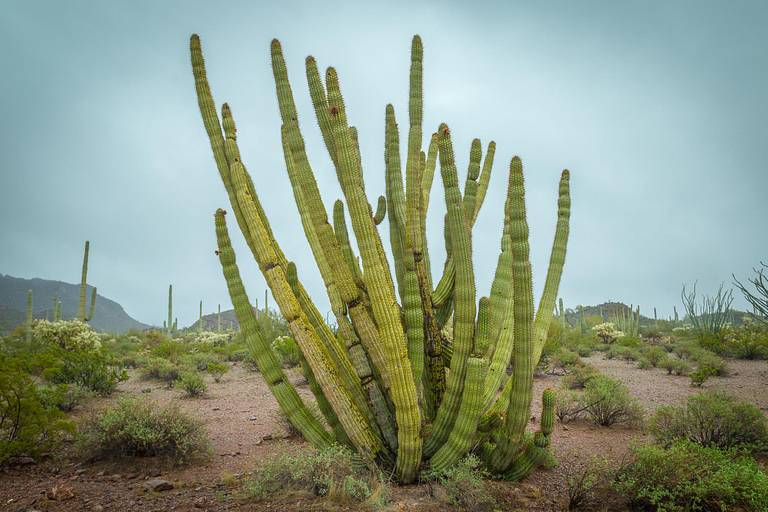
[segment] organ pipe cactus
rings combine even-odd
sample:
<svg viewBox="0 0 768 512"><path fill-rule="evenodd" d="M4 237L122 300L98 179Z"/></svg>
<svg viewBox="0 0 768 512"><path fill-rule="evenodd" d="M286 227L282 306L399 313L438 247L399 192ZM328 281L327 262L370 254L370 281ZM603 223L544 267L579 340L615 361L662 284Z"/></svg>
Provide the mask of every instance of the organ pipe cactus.
<svg viewBox="0 0 768 512"><path fill-rule="evenodd" d="M306 58L306 77L318 125L344 197L334 203L331 223L306 151L281 46L275 39L270 48L280 116L283 157L302 225L339 328L333 333L302 283L298 268L284 255L257 194L257 188L241 158L233 112L225 102L218 112L209 87L199 37L192 35L190 49L198 103L213 155L236 221L301 352L303 368L329 429L315 419L282 371L273 349L262 337L237 267L223 208L215 213L218 255L241 329L265 380L292 424L315 446L323 447L335 442L350 446L363 459L392 471L400 483L414 482L420 471L449 468L470 451L479 452L488 468L504 478L523 479L545 458L552 428L554 392L545 392L540 432L526 433L532 398L533 369L539 359L554 308L567 247L570 207L569 172L563 171L560 181L556 231L542 299L534 310L522 161L515 156L510 163L500 253L489 297L477 297L473 262L472 228L488 191L496 146L491 141L483 158L481 141L472 141L466 180L461 188L450 129L443 123L431 137L427 149L423 147L422 39L413 37L411 52L408 134L402 162L398 127L393 106L385 107L384 159L386 198L379 198L375 212L366 192L356 129L350 123L336 70L328 67L323 81L314 57ZM425 229L431 189L438 162L446 207L445 239L447 256L440 279L434 284ZM392 270L378 229L386 214L394 266ZM510 365L514 373L499 394L499 389ZM451 340L443 333L452 330Z"/></svg>
<svg viewBox="0 0 768 512"><path fill-rule="evenodd" d="M93 317L95 310L95 306L97 295L97 291L96 287L92 287L91 294L90 308L87 314L86 313L87 281L89 250L89 241L85 242L81 279L78 310L77 317L80 321L86 322L90 321Z"/></svg>

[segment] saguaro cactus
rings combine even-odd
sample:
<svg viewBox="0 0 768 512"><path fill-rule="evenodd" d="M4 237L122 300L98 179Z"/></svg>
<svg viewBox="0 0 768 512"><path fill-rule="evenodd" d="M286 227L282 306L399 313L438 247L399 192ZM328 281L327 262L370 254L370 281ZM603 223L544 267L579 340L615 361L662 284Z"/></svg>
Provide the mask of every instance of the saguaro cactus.
<svg viewBox="0 0 768 512"><path fill-rule="evenodd" d="M202 300L200 300L199 305L199 317L198 328L198 332L202 332L203 330L203 305Z"/></svg>
<svg viewBox="0 0 768 512"><path fill-rule="evenodd" d="M219 303L218 305L217 314L217 332L221 332L222 328L222 327L221 307Z"/></svg>
<svg viewBox="0 0 768 512"><path fill-rule="evenodd" d="M170 337L175 330L175 322L173 319L173 289L171 284L168 289L167 319L166 324L167 333Z"/></svg>
<svg viewBox="0 0 768 512"><path fill-rule="evenodd" d="M505 478L524 478L545 458L552 429L554 394L546 390L540 432L526 434L532 396L533 369L539 358L552 317L566 252L570 211L569 172L564 170L560 179L556 231L542 299L534 309L522 161L511 158L500 253L489 297L476 297L471 231L487 193L496 147L491 141L483 159L481 141L472 140L466 181L461 189L449 127L443 123L431 137L426 152L423 146L422 40L412 38L408 129L405 164L401 163L399 130L392 105L385 107L385 198L379 198L375 212L366 192L356 129L350 125L336 69L328 68L323 81L314 58L306 58L306 75L317 122L345 199L334 202L331 224L305 148L281 44L275 39L270 48L281 122L282 147L288 175L304 232L329 298L338 329L333 333L303 285L296 267L281 250L258 196L256 186L242 161L232 112L226 102L218 113L209 87L199 37L193 34L190 45L198 103L213 155L236 221L301 352L310 387L330 430L314 419L282 371L269 343L264 342L240 277L222 208L215 215L219 259L243 334L264 377L291 423L313 444L321 447L335 441L352 447L360 457L392 471L402 484L414 481L422 469L446 469L472 450L480 454L488 468ZM434 284L426 237L426 221L431 189L438 161L447 211L445 229L447 256L440 279ZM378 227L387 216L394 269L390 268ZM514 372L500 394L499 389L510 363ZM355 254L348 229L347 214L360 256ZM447 340L444 331L453 328L453 336ZM268 312L268 296L265 292L264 312Z"/></svg>
<svg viewBox="0 0 768 512"><path fill-rule="evenodd" d="M87 278L89 251L89 241L85 242L81 279L78 310L77 318L85 323L92 319L94 314L97 295L97 291L96 287L92 287L91 294L90 308L88 314L86 315Z"/></svg>

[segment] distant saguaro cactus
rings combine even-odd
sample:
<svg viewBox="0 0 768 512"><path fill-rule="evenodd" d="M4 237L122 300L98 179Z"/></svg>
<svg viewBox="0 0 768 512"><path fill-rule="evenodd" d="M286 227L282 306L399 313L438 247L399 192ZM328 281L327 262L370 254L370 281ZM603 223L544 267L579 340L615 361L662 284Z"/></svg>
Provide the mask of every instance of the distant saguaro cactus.
<svg viewBox="0 0 768 512"><path fill-rule="evenodd" d="M80 321L86 322L90 321L94 316L97 293L96 287L92 287L91 294L90 308L88 314L86 315L87 280L89 249L89 241L85 242L81 279L78 310L77 317Z"/></svg>
<svg viewBox="0 0 768 512"><path fill-rule="evenodd" d="M220 119L209 87L199 37L192 35L190 46L198 103L216 163L238 225L301 352L302 365L329 430L312 415L284 373L271 346L262 336L240 276L222 208L215 212L218 255L241 329L260 371L292 425L314 446L323 447L335 442L351 446L361 458L381 465L403 483L413 482L421 469L448 469L473 450L494 473L515 480L526 476L546 458L552 426L554 393L546 390L540 431L526 436L533 391L533 374L551 322L566 253L570 212L569 172L564 170L560 178L556 230L542 297L536 310L534 306L522 161L517 157L511 158L499 258L489 297L477 298L472 257L472 229L488 189L495 149L492 141L483 162L480 140L472 141L467 175L462 192L455 161L452 137L447 125L441 124L423 151L422 39L415 35L411 49L409 117L405 165L401 163L400 136L393 105L386 106L384 153L386 200L379 199L375 213L366 195L356 128L350 126L336 70L329 67L323 82L314 57L306 58L306 74L317 121L345 199L334 204L332 225L306 152L280 42L273 40L270 50L280 114L283 156L303 228L328 295L337 327L333 332L300 281L296 267L283 253L241 158L233 115L225 102ZM447 256L440 281L433 286L426 240L426 223L431 187L439 159L446 208L445 239ZM392 273L377 226L384 220L385 210L394 264ZM346 225L345 205L360 255L356 257ZM498 394L510 363L514 374ZM265 292L264 312L268 314L268 296ZM451 341L443 332L452 329Z"/></svg>
<svg viewBox="0 0 768 512"><path fill-rule="evenodd" d="M167 317L166 325L167 333L170 337L175 330L175 322L173 319L173 289L171 284L168 289Z"/></svg>
<svg viewBox="0 0 768 512"><path fill-rule="evenodd" d="M26 314L25 335L26 341L29 343L32 339L33 313L33 293L31 289L27 293L27 307Z"/></svg>

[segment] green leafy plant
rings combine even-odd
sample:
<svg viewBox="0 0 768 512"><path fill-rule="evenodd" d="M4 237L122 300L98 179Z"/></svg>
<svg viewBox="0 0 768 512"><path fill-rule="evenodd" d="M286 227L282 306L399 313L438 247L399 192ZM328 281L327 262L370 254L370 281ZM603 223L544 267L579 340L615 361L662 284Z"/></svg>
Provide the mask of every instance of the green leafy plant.
<svg viewBox="0 0 768 512"><path fill-rule="evenodd" d="M224 375L228 372L230 368L228 364L216 361L218 362L210 362L207 366L207 371L212 377L216 383L219 383Z"/></svg>
<svg viewBox="0 0 768 512"><path fill-rule="evenodd" d="M652 446L641 446L633 450L634 460L618 472L615 485L616 491L627 497L632 505L640 510L653 510L675 512L700 511L736 511L759 512L768 510L768 477L751 457L739 455L737 453L699 445L688 441L680 441L667 448Z"/></svg>
<svg viewBox="0 0 768 512"><path fill-rule="evenodd" d="M426 473L425 479L436 483L445 491L437 496L444 496L448 504L455 506L462 510L491 510L496 504L496 500L489 492L486 481L490 476L482 467L482 461L472 454L460 460L458 464L441 471Z"/></svg>
<svg viewBox="0 0 768 512"><path fill-rule="evenodd" d="M291 368L300 364L301 358L301 353L298 346L293 338L289 336L281 336L274 339L272 343L272 347L278 355L284 367Z"/></svg>
<svg viewBox="0 0 768 512"><path fill-rule="evenodd" d="M268 460L256 468L246 486L251 496L259 500L267 500L282 493L305 492L317 496L325 497L334 502L349 503L360 503L365 502L372 505L383 505L387 498L387 488L379 473L371 470L347 448L332 445L327 448L313 453L285 454Z"/></svg>
<svg viewBox="0 0 768 512"><path fill-rule="evenodd" d="M65 420L62 412L57 408L48 405L32 380L20 367L18 362L0 356L0 465L12 457L22 455L35 456L53 447L64 436L74 430L73 424Z"/></svg>
<svg viewBox="0 0 768 512"><path fill-rule="evenodd" d="M768 424L764 415L755 405L720 392L709 392L690 396L684 406L661 406L650 419L649 430L660 444L668 446L679 440L684 439L704 445L710 445L725 449L732 448L740 448L755 451L764 451L768 449Z"/></svg>
<svg viewBox="0 0 768 512"><path fill-rule="evenodd" d="M188 371L186 372L182 372L175 384L176 387L183 390L188 397L199 397L205 394L207 390L207 386L201 374L197 372L192 372Z"/></svg>
<svg viewBox="0 0 768 512"><path fill-rule="evenodd" d="M583 398L586 408L586 413L594 424L604 426L610 426L617 424L639 425L643 418L643 411L637 400L630 395L627 387L620 382L605 376L601 375L588 381L585 387Z"/></svg>
<svg viewBox="0 0 768 512"><path fill-rule="evenodd" d="M119 400L115 406L100 412L87 419L81 427L80 447L84 455L91 458L106 458L130 456L145 457L153 456L165 458L174 463L180 464L208 456L209 448L206 432L202 424L181 412L177 405L161 406L143 399L125 398Z"/></svg>
<svg viewBox="0 0 768 512"><path fill-rule="evenodd" d="M167 383L170 387L180 376L182 371L179 366L165 359L156 357L147 360L142 369L142 376L146 379L155 379Z"/></svg>

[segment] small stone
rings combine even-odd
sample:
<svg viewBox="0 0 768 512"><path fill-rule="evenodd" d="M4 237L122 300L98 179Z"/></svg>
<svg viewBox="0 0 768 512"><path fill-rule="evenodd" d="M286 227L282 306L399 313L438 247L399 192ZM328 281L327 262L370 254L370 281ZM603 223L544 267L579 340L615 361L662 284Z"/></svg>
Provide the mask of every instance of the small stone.
<svg viewBox="0 0 768 512"><path fill-rule="evenodd" d="M145 483L145 489L157 492L172 490L174 487L172 483L166 480L158 478L153 479L149 480Z"/></svg>
<svg viewBox="0 0 768 512"><path fill-rule="evenodd" d="M79 475L84 474L86 471L86 469L80 468L75 471L76 474Z"/></svg>
<svg viewBox="0 0 768 512"><path fill-rule="evenodd" d="M116 482L122 479L122 475L118 474L114 474L110 476L110 478L111 480Z"/></svg>
<svg viewBox="0 0 768 512"><path fill-rule="evenodd" d="M95 512L102 512L104 509L104 507L100 505L97 504L92 507L92 510Z"/></svg>
<svg viewBox="0 0 768 512"><path fill-rule="evenodd" d="M96 475L97 476L103 476L105 475L105 471L102 470L102 471L97 472Z"/></svg>
<svg viewBox="0 0 768 512"><path fill-rule="evenodd" d="M14 457L9 461L11 465L32 465L36 464L36 460L31 457L23 456L19 456L21 457Z"/></svg>
<svg viewBox="0 0 768 512"><path fill-rule="evenodd" d="M273 438L272 434L268 434L264 436L263 436L262 440L265 441L272 440Z"/></svg>
<svg viewBox="0 0 768 512"><path fill-rule="evenodd" d="M249 421L255 421L259 418L258 417L254 415L254 416L249 417Z"/></svg>
<svg viewBox="0 0 768 512"><path fill-rule="evenodd" d="M159 477L161 474L160 470L156 468L152 468L154 469L150 469L147 474L151 477Z"/></svg>

